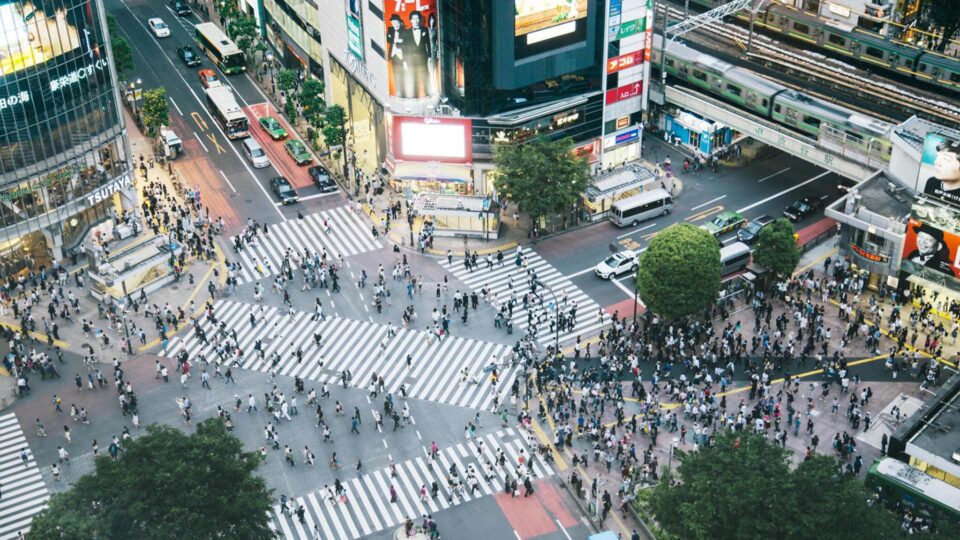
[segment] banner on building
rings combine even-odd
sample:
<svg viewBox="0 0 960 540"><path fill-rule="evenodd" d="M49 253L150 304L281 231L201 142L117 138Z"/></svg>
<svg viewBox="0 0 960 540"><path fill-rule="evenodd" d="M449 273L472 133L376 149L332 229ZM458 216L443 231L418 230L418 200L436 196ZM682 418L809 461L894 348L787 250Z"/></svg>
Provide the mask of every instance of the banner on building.
<svg viewBox="0 0 960 540"><path fill-rule="evenodd" d="M937 133L927 133L923 148L916 187L917 191L955 207L960 208L960 140Z"/></svg>
<svg viewBox="0 0 960 540"><path fill-rule="evenodd" d="M954 231L941 229L933 223L912 217L908 221L901 266L902 270L924 280L939 284L960 292L960 236Z"/></svg>
<svg viewBox="0 0 960 540"><path fill-rule="evenodd" d="M385 0L384 8L385 31L389 93L391 97L406 99L422 99L439 96L440 79L438 13L436 0Z"/></svg>
<svg viewBox="0 0 960 540"><path fill-rule="evenodd" d="M364 45L363 32L362 0L346 0L347 49L362 62L364 59L365 49Z"/></svg>

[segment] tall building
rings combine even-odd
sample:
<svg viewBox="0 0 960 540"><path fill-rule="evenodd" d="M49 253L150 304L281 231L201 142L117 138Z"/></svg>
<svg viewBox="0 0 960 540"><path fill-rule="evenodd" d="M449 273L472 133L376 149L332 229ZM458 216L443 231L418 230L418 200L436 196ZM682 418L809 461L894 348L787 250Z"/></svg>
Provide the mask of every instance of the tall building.
<svg viewBox="0 0 960 540"><path fill-rule="evenodd" d="M99 224L114 217L114 211L134 206L129 149L119 99L117 80L112 66L102 0L0 0L0 153L0 276L7 276L22 269L63 259Z"/></svg>

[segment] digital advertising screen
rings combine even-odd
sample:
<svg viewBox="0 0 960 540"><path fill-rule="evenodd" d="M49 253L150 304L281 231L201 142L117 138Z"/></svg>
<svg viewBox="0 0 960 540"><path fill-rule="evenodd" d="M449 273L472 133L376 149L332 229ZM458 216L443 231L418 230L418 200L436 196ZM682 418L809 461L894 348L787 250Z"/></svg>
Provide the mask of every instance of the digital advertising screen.
<svg viewBox="0 0 960 540"><path fill-rule="evenodd" d="M514 0L514 25L515 59L521 59L585 40L587 33L588 0Z"/></svg>
<svg viewBox="0 0 960 540"><path fill-rule="evenodd" d="M453 163L466 163L472 160L471 130L472 120L464 118L394 116L393 123L394 153L397 159L409 161L435 161Z"/></svg>
<svg viewBox="0 0 960 540"><path fill-rule="evenodd" d="M927 133L921 157L917 186L917 191L955 207L960 208L960 140L937 133Z"/></svg>
<svg viewBox="0 0 960 540"><path fill-rule="evenodd" d="M940 223L932 221L924 221L915 217L908 220L901 265L902 270L917 277L960 291L960 237L955 230L946 230L940 227Z"/></svg>
<svg viewBox="0 0 960 540"><path fill-rule="evenodd" d="M439 36L437 0L384 0L385 34L389 92L391 97L405 99L422 99L438 96L440 85Z"/></svg>

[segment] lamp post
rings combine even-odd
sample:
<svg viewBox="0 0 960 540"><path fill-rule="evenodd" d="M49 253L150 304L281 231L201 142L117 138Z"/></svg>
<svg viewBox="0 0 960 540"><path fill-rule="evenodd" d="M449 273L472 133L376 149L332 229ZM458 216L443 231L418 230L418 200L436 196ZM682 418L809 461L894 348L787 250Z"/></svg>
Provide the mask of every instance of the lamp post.
<svg viewBox="0 0 960 540"><path fill-rule="evenodd" d="M140 114L138 105L138 101L140 96L142 81L139 77L136 81L131 81L129 84L133 104L134 114L137 119L139 119Z"/></svg>

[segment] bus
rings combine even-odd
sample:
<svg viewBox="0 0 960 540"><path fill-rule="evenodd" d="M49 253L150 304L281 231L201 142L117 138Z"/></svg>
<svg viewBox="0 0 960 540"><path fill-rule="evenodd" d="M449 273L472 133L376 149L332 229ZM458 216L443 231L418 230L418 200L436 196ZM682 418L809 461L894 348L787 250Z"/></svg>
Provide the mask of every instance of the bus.
<svg viewBox="0 0 960 540"><path fill-rule="evenodd" d="M918 469L896 459L888 457L876 460L871 466L866 479L866 487L874 493L885 506L901 515L908 511L916 518L921 518L931 523L936 529L936 523L944 521L955 524L960 524L960 489L939 479L930 476Z"/></svg>
<svg viewBox="0 0 960 540"><path fill-rule="evenodd" d="M221 126L229 139L241 139L249 136L248 118L237 103L231 89L225 86L216 86L205 90L207 101L210 107L211 114Z"/></svg>
<svg viewBox="0 0 960 540"><path fill-rule="evenodd" d="M614 224L621 227L629 225L636 226L642 221L671 213L673 206L672 197L665 189L655 189L615 202L611 208L610 217Z"/></svg>
<svg viewBox="0 0 960 540"><path fill-rule="evenodd" d="M195 39L200 49L205 52L212 61L226 74L238 73L246 70L246 63L245 54L212 22L196 24Z"/></svg>

